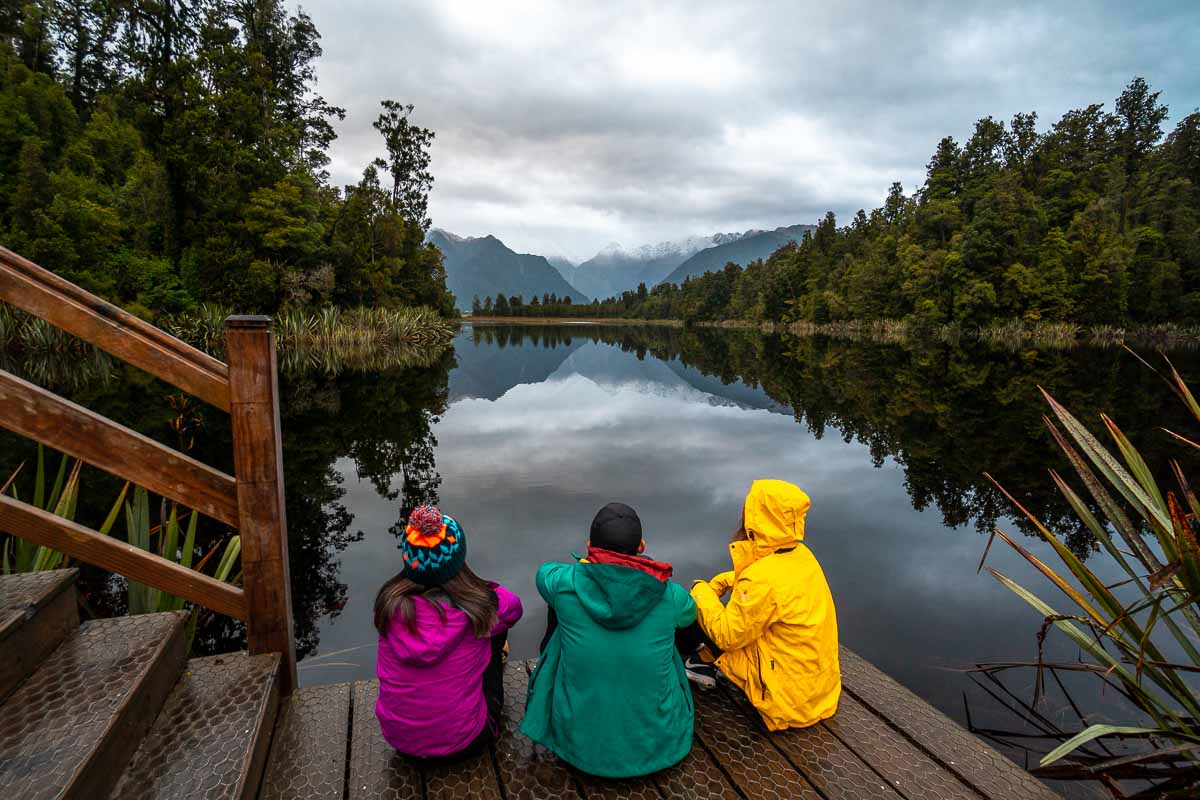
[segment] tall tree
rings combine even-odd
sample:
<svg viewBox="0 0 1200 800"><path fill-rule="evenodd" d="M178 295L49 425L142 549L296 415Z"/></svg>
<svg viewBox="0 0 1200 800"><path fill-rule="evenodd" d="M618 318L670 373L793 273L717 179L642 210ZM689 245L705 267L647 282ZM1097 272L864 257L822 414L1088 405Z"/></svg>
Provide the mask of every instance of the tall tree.
<svg viewBox="0 0 1200 800"><path fill-rule="evenodd" d="M428 195L433 183L433 176L429 171L430 159L429 148L434 136L434 131L411 124L408 118L414 109L412 104L404 105L392 100L383 100L382 105L384 109L373 126L383 134L388 154L386 166L392 177L392 201L401 214L427 231L432 221L428 217Z"/></svg>

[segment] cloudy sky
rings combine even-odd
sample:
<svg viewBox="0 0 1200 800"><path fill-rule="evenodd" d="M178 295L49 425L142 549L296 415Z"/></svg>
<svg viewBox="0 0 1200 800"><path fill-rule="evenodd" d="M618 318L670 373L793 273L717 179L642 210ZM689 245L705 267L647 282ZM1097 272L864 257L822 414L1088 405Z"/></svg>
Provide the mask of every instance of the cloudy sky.
<svg viewBox="0 0 1200 800"><path fill-rule="evenodd" d="M415 122L435 130L431 213L435 225L463 235L495 234L517 250L585 259L613 240L629 246L698 234L811 222L830 208L841 217L878 205L893 179L915 186L940 136L968 137L976 118L1035 110L1043 128L1071 108L1113 100L1132 76L1143 75L1171 107L1173 122L1200 105L1200 6L1191 0L1173 3L811 2L631 2L575 3L370 0L309 0L303 4L323 35L324 55L319 64L320 92L348 112L332 155L334 180L350 183L383 147L371 124L384 97L416 105Z"/></svg>

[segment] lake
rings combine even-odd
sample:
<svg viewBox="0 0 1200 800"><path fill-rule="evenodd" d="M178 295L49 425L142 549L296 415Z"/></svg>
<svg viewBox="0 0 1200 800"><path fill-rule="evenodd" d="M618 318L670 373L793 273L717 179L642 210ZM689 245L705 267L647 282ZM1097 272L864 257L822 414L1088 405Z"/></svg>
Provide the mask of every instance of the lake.
<svg viewBox="0 0 1200 800"><path fill-rule="evenodd" d="M525 603L526 615L510 637L514 657L534 656L546 616L532 579L538 564L584 551L591 516L607 501L628 502L641 515L650 554L671 563L684 586L728 568L726 547L751 480L770 476L797 483L812 497L805 541L822 564L836 600L841 640L959 722L1021 730L1019 718L1000 704L1001 689L962 670L983 662L1034 661L1041 617L978 566L991 529L998 526L1050 564L1056 557L981 475L986 469L1068 541L1106 581L1118 577L1055 492L1046 468L1069 472L1042 425L1041 385L1091 425L1101 409L1111 414L1155 465L1194 457L1154 427L1189 428L1182 408L1153 374L1122 349L1013 350L968 343L886 344L659 327L465 326L449 348L382 371L365 372L292 362L282 377L285 474L301 683L312 684L374 677L374 637L371 619L374 592L400 568L398 532L409 508L434 501L464 524L469 561L475 571L516 591ZM142 374L101 359L96 364L56 369L22 362L5 365L75 400L229 470L229 422L219 413L184 402ZM987 562L1061 608L1067 602L1007 546L997 540ZM89 472L81 501L80 519L101 519L118 486ZM239 645L241 632L231 621L209 618L201 627L197 649L214 652ZM90 577L91 599L101 613L120 613L121 594L106 577ZM5 437L4 474L35 453L27 443ZM1070 728L1076 724L1069 707L1053 695L1040 711ZM1186 351L1171 356L1186 377L1200 378L1200 359ZM1005 684L1027 700L1033 673L1013 673ZM1074 651L1052 634L1046 653L1070 658Z"/></svg>

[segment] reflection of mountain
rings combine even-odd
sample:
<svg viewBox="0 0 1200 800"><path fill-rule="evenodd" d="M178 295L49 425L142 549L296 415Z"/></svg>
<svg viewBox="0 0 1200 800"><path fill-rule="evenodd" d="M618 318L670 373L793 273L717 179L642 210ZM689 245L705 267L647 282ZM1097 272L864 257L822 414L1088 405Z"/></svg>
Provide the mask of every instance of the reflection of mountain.
<svg viewBox="0 0 1200 800"><path fill-rule="evenodd" d="M726 399L738 407L770 410L775 413L792 414L791 409L773 399L760 387L752 387L739 380L725 384L720 378L702 373L694 367L686 365L676 358L666 362L670 369L689 385L699 391L714 397Z"/></svg>
<svg viewBox="0 0 1200 800"><path fill-rule="evenodd" d="M761 336L753 333L626 326L504 328L508 348L535 337L556 337L562 358L540 368L557 379L578 373L606 389L617 387L662 395L682 391L703 393L703 402L788 413L819 438L831 431L842 439L865 444L876 467L891 459L904 470L909 498L917 511L936 506L948 526L969 525L986 531L1011 508L980 475L986 470L1002 479L1009 490L1042 519L1061 527L1074 548L1088 548L1088 534L1073 519L1065 500L1044 478L1047 466L1069 471L1046 441L1036 387L1043 384L1081 417L1095 418L1100 410L1111 412L1150 463L1163 466L1173 454L1149 422L1167 422L1166 427L1185 428L1189 424L1176 404L1166 403L1155 375L1118 350L1041 351L1035 357L979 346L916 343L905 346ZM507 379L492 387L497 397L517 381ZM1177 363L1190 370L1189 354L1178 354ZM481 363L500 353L479 353Z"/></svg>
<svg viewBox="0 0 1200 800"><path fill-rule="evenodd" d="M511 329L506 326L484 328L467 328L455 339L455 354L457 366L449 376L449 397L451 402L466 398L497 399L514 386L523 383L537 383L543 381L556 371L572 352L582 346L584 339L553 335L558 329L545 330L546 338L521 336L510 344Z"/></svg>
<svg viewBox="0 0 1200 800"><path fill-rule="evenodd" d="M597 328L524 328L508 326L478 326L472 331L464 332L456 342L457 368L449 375L451 401L466 398L498 399L514 386L580 375L609 390L630 389L645 393L663 394L685 391L702 395L705 402L790 414L790 409L774 400L761 389L736 380L726 383L718 377L707 375L675 358L666 360L645 357L644 348L640 353L617 342L598 339Z"/></svg>

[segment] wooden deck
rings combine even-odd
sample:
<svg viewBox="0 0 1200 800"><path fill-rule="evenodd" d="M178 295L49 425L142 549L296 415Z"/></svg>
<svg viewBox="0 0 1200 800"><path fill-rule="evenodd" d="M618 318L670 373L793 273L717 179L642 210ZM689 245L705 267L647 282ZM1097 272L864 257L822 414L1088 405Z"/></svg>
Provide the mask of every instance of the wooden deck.
<svg viewBox="0 0 1200 800"><path fill-rule="evenodd" d="M421 770L393 751L382 739L374 714L377 681L299 689L280 712L261 800L322 799L450 800L454 799L535 800L562 798L677 798L681 800L764 798L815 800L1034 800L1058 797L1047 787L851 651L842 648L843 692L837 716L808 729L769 733L741 694L726 687L696 692L696 740L691 754L677 766L638 780L599 779L576 772L518 733L531 663L516 661L506 665L505 710L501 736L488 753L458 765Z"/></svg>

